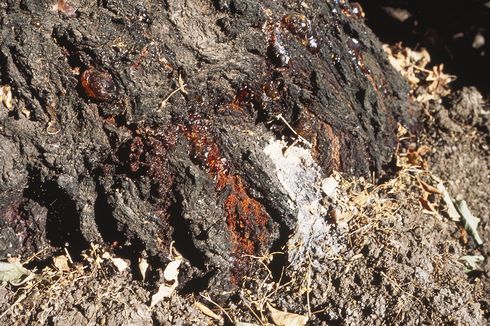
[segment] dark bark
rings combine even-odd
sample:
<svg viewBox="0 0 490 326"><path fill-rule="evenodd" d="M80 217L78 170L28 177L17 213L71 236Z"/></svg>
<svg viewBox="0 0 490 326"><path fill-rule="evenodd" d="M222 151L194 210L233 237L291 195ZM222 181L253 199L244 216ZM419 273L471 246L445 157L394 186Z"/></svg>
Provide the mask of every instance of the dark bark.
<svg viewBox="0 0 490 326"><path fill-rule="evenodd" d="M391 160L396 142L397 121L404 120L407 88L404 83L389 65L379 43L357 15L346 4L326 1L191 0L183 1L72 1L66 10L52 11L53 1L26 0L2 2L1 6L0 79L2 85L10 85L14 101L11 111L2 106L0 112L1 185L0 196L2 238L1 255L32 253L49 243L50 249L42 253L45 258L55 249L67 243L75 256L91 242L112 244L133 252L147 251L149 255L165 258L172 240L194 267L187 279L217 275L215 282L227 286L248 273L244 256L261 254L284 243L297 225L304 199L319 195L308 188L335 169L355 174L382 173L384 165ZM304 139L290 148L303 150L293 187L278 170L283 162L272 154L274 142L282 138L289 146L298 138L285 121ZM162 100L179 87L179 75L186 84L186 92L178 91L161 107ZM316 163L305 161L310 149Z"/></svg>

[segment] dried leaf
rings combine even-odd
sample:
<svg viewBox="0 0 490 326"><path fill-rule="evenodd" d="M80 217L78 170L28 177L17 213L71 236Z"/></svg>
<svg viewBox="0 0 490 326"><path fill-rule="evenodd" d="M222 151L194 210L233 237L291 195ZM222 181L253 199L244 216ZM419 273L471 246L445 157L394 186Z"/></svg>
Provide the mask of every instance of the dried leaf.
<svg viewBox="0 0 490 326"><path fill-rule="evenodd" d="M22 107L19 111L28 119L30 118L31 112L31 111L24 107Z"/></svg>
<svg viewBox="0 0 490 326"><path fill-rule="evenodd" d="M13 260L10 262L0 262L0 281L5 281L17 286L22 284L33 278L36 275L24 268L18 260Z"/></svg>
<svg viewBox="0 0 490 326"><path fill-rule="evenodd" d="M120 258L111 258L112 262L115 266L119 272L122 272L129 267L128 263L124 260Z"/></svg>
<svg viewBox="0 0 490 326"><path fill-rule="evenodd" d="M162 300L162 299L170 297L175 290L177 285L175 284L171 286L168 286L164 284L160 284L159 289L152 297L151 300L150 307L152 307Z"/></svg>
<svg viewBox="0 0 490 326"><path fill-rule="evenodd" d="M387 54L390 62L393 67L405 77L412 87L416 87L422 80L416 75L422 72L431 72L425 69L426 65L430 62L430 55L424 48L420 51L414 51L407 47L403 47L399 44L389 47L391 46L384 44L383 48Z"/></svg>
<svg viewBox="0 0 490 326"><path fill-rule="evenodd" d="M425 93L421 94L416 97L416 101L420 103L423 103L431 101L435 101L439 99L440 98L438 95L432 94Z"/></svg>
<svg viewBox="0 0 490 326"><path fill-rule="evenodd" d="M141 258L138 265L139 269L140 272L142 277L142 281L144 282L146 277L146 272L149 266L146 259L145 258Z"/></svg>
<svg viewBox="0 0 490 326"><path fill-rule="evenodd" d="M417 154L420 156L424 156L431 152L432 150L429 146L425 145L421 145L421 146L417 148Z"/></svg>
<svg viewBox="0 0 490 326"><path fill-rule="evenodd" d="M445 74L443 71L443 64L439 64L441 65L434 66L432 71L429 74L426 79L426 81L430 81L431 83L427 88L430 93L436 94L442 97L448 95L450 91L448 84L456 79L455 76Z"/></svg>
<svg viewBox="0 0 490 326"><path fill-rule="evenodd" d="M4 85L0 87L0 102L2 102L9 111L12 110L12 98L11 87L8 85Z"/></svg>
<svg viewBox="0 0 490 326"><path fill-rule="evenodd" d="M434 213L432 214L438 215L438 214L437 210L433 207L432 203L430 203L427 199L423 198L419 198L419 202L421 203L422 207L430 213Z"/></svg>
<svg viewBox="0 0 490 326"><path fill-rule="evenodd" d="M365 192L362 193L354 197L352 200L354 203L360 206L362 206L369 200L370 196Z"/></svg>
<svg viewBox="0 0 490 326"><path fill-rule="evenodd" d="M46 130L47 134L51 135L55 135L59 133L61 129L60 128L59 123L56 121L49 121L47 125L47 126Z"/></svg>
<svg viewBox="0 0 490 326"><path fill-rule="evenodd" d="M167 282L173 282L172 285L166 285L164 281L164 283L160 284L158 292L153 295L151 300L150 307L152 307L160 301L165 298L170 297L177 287L179 283L178 282L178 274L180 265L182 261L179 257L169 263L166 267L164 271L164 280Z"/></svg>
<svg viewBox="0 0 490 326"><path fill-rule="evenodd" d="M409 83L418 103L426 103L430 101L435 101L440 102L442 98L450 93L449 85L456 77L443 73L443 64L434 66L431 70L426 68L431 59L427 51L423 49L420 51L414 51L409 48L405 47L399 44L393 46L383 45L384 50L388 55L389 60L393 67L402 74Z"/></svg>
<svg viewBox="0 0 490 326"><path fill-rule="evenodd" d="M68 265L68 259L66 256L63 255L59 256L53 257L54 265L58 270L62 272L65 271L69 271L70 269L70 267Z"/></svg>
<svg viewBox="0 0 490 326"><path fill-rule="evenodd" d="M216 320L222 320L222 317L214 313L213 311L203 304L197 301L195 303L194 301L194 306L207 316L212 318Z"/></svg>
<svg viewBox="0 0 490 326"><path fill-rule="evenodd" d="M410 61L414 63L420 68L424 68L426 67L429 62L430 64L431 59L430 55L427 50L423 49L420 50L422 51L414 51L408 48L409 56Z"/></svg>
<svg viewBox="0 0 490 326"><path fill-rule="evenodd" d="M447 211L449 218L453 221L460 221L461 218L459 213L458 212L455 207L452 199L442 182L438 182L437 189L442 193L442 197L447 207Z"/></svg>
<svg viewBox="0 0 490 326"><path fill-rule="evenodd" d="M176 259L168 264L165 269L164 272L164 279L167 281L177 281L178 274L178 270L180 265L182 261L181 259Z"/></svg>
<svg viewBox="0 0 490 326"><path fill-rule="evenodd" d="M102 258L111 260L111 261L119 272L121 272L128 268L129 266L127 262L120 258L113 258L108 252L104 252L102 256Z"/></svg>
<svg viewBox="0 0 490 326"><path fill-rule="evenodd" d="M278 310L272 307L268 302L267 307L270 313L272 319L275 324L279 326L301 326L305 325L308 321L308 317L306 316L282 311Z"/></svg>
<svg viewBox="0 0 490 326"><path fill-rule="evenodd" d="M468 244L468 233L465 228L460 228L460 238L464 245Z"/></svg>
<svg viewBox="0 0 490 326"><path fill-rule="evenodd" d="M483 262L484 261L484 257L480 255L473 255L475 256L465 255L467 256L462 256L457 260L459 261L463 263L464 263L467 268L465 270L466 273L477 270L481 270L479 263Z"/></svg>
<svg viewBox="0 0 490 326"><path fill-rule="evenodd" d="M422 180L421 180L417 178L418 181L421 186L426 192L430 193L441 194L442 192L435 187L432 186Z"/></svg>
<svg viewBox="0 0 490 326"><path fill-rule="evenodd" d="M459 200L461 201L456 201L456 206L465 224L465 227L467 230L472 236L477 244L479 245L483 244L483 241L479 235L477 229L480 219L472 215L471 211L469 209L465 200Z"/></svg>

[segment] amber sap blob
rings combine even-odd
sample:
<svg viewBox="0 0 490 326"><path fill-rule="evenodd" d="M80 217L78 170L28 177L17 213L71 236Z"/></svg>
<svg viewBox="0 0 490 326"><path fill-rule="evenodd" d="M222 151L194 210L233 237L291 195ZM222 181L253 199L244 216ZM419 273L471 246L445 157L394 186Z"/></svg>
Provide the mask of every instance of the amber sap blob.
<svg viewBox="0 0 490 326"><path fill-rule="evenodd" d="M116 89L112 77L108 72L102 71L97 70L93 68L88 68L90 69L85 70L81 76L81 84L87 96L93 99L104 101L110 100L114 98Z"/></svg>

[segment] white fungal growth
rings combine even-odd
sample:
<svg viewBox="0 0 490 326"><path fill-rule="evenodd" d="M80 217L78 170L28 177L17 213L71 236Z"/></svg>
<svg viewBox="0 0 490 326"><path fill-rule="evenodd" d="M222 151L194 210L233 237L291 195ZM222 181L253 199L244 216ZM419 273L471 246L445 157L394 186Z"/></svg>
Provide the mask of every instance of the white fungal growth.
<svg viewBox="0 0 490 326"><path fill-rule="evenodd" d="M314 266L316 261L328 255L339 253L340 245L333 229L325 220L326 210L321 204L322 194L322 182L324 178L320 172L320 168L313 159L310 150L301 147L293 146L287 148L286 142L272 139L264 149L265 154L269 156L275 166L277 176L289 197L293 209L297 210L297 221L296 228L288 243L289 260L293 267L298 266L310 257Z"/></svg>

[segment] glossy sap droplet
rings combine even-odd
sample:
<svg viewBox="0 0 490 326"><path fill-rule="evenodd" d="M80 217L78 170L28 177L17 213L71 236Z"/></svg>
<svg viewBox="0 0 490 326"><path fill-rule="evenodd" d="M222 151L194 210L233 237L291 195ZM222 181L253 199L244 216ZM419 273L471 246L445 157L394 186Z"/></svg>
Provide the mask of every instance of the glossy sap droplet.
<svg viewBox="0 0 490 326"><path fill-rule="evenodd" d="M311 34L311 24L309 20L304 15L300 14L292 14L286 15L283 19L284 23L290 32L302 38L307 38L307 36Z"/></svg>
<svg viewBox="0 0 490 326"><path fill-rule="evenodd" d="M77 8L68 3L64 0L58 0L57 4L54 5L53 8L54 11L58 11L62 13L68 17L76 17L77 15Z"/></svg>
<svg viewBox="0 0 490 326"><path fill-rule="evenodd" d="M108 72L102 71L97 70L93 68L89 68L82 73L81 79L81 83L84 90L87 96L94 99L105 101L113 99L115 95L115 86L112 77Z"/></svg>
<svg viewBox="0 0 490 326"><path fill-rule="evenodd" d="M352 15L353 15L358 18L364 18L365 16L365 14L361 6L358 2L354 2L350 4L351 6L351 11Z"/></svg>
<svg viewBox="0 0 490 326"><path fill-rule="evenodd" d="M300 14L290 14L283 17L283 22L286 27L292 34L297 36L301 40L302 44L308 48L312 53L317 53L319 49L319 45L317 40L314 35L311 24L310 20L305 17L307 16Z"/></svg>
<svg viewBox="0 0 490 326"><path fill-rule="evenodd" d="M280 92L277 85L272 81L270 81L262 85L262 89L265 95L269 98L273 100L277 100L280 96Z"/></svg>

